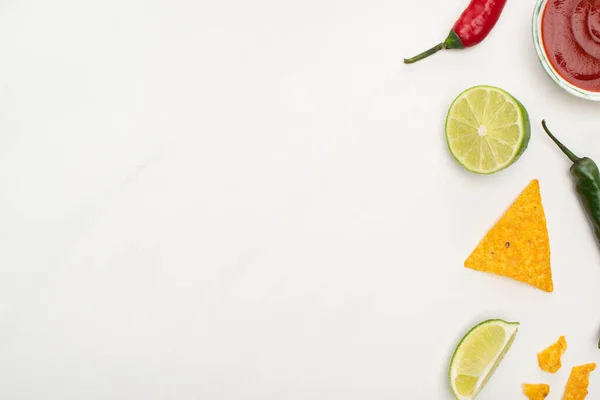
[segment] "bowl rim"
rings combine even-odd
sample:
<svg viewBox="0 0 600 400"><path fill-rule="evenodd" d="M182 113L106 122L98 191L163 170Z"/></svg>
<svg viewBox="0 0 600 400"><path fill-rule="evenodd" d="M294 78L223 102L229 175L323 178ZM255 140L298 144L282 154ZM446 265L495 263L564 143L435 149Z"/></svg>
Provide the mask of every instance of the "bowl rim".
<svg viewBox="0 0 600 400"><path fill-rule="evenodd" d="M534 10L532 20L532 32L534 44L539 61L547 74L556 84L569 93L575 96L589 100L596 101L600 101L600 92L589 91L576 86L564 79L554 68L550 62L543 43L541 34L543 13L550 0L537 0Z"/></svg>

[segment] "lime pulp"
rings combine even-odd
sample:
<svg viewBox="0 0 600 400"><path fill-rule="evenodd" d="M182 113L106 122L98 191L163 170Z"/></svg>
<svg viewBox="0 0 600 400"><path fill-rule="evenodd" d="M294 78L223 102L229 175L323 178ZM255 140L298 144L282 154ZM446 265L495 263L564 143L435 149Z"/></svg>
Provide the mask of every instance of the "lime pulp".
<svg viewBox="0 0 600 400"><path fill-rule="evenodd" d="M449 109L445 126L445 130L448 147L452 155L463 167L472 172L480 174L493 174L510 166L518 160L527 148L530 137L530 123L528 113L522 104L508 92L492 86L476 86L466 90L456 97Z"/></svg>

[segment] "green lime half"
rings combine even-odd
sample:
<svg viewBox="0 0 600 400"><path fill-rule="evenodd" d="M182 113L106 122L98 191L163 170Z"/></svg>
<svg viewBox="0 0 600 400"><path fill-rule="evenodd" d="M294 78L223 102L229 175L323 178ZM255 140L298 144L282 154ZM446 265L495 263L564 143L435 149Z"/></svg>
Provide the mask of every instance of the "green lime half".
<svg viewBox="0 0 600 400"><path fill-rule="evenodd" d="M482 390L511 346L518 331L519 323L515 322L509 322L499 319L493 319L482 322L474 327L466 334L458 345L452 358L449 371L451 388L453 393L457 400L473 400Z"/></svg>
<svg viewBox="0 0 600 400"><path fill-rule="evenodd" d="M518 160L527 148L530 137L530 123L528 113L520 102L504 90L489 86L475 86L463 92L453 101L448 112L445 126L445 130L448 147L454 158L469 171L480 174L492 174L508 167Z"/></svg>

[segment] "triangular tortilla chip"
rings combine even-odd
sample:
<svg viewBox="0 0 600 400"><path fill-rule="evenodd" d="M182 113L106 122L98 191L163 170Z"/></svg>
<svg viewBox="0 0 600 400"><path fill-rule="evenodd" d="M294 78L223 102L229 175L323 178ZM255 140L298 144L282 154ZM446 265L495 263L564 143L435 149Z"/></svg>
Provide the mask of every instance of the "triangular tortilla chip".
<svg viewBox="0 0 600 400"><path fill-rule="evenodd" d="M465 267L514 279L548 292L554 291L550 259L550 248L545 215L541 200L539 180L532 180L502 217L483 239L465 262Z"/></svg>

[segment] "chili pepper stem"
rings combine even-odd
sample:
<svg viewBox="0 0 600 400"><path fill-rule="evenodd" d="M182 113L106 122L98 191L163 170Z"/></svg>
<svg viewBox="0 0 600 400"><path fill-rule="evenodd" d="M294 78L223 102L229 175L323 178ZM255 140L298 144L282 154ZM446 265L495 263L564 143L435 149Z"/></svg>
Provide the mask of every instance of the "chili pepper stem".
<svg viewBox="0 0 600 400"><path fill-rule="evenodd" d="M404 63L409 64L414 63L436 53L441 50L445 48L445 43L441 43L424 52L414 57L408 59L404 59Z"/></svg>
<svg viewBox="0 0 600 400"><path fill-rule="evenodd" d="M578 157L559 141L549 130L546 125L546 124L545 120L542 120L542 124L543 128L547 134L552 140L561 150L570 160L574 163L580 160L580 158Z"/></svg>

